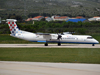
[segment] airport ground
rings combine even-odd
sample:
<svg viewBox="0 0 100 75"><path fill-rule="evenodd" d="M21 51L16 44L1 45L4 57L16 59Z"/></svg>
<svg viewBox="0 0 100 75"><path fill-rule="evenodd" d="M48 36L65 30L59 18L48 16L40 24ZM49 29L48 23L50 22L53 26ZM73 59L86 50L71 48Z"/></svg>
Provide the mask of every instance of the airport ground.
<svg viewBox="0 0 100 75"><path fill-rule="evenodd" d="M0 75L100 75L100 65L98 64L87 64L71 63L53 63L37 62L20 62L4 61L0 61Z"/></svg>
<svg viewBox="0 0 100 75"><path fill-rule="evenodd" d="M96 48L92 48L93 47L94 47L94 46L89 45L84 45L86 46L73 44L65 44L61 46L57 46L56 44L50 44L49 46L45 47L44 44L36 44L38 45L34 44L0 44L0 47L3 47L1 48L0 49L0 60L3 61L24 61L39 62L55 62L70 63L89 63L100 64L100 48ZM91 47L90 49L88 46L89 46ZM80 46L82 47L80 48L79 48ZM69 48L72 47L74 48ZM95 47L96 47L97 45L95 46ZM98 45L99 47L100 47L99 45ZM87 46L88 48L86 48ZM4 45L6 46L3 46ZM75 48L76 47L78 48Z"/></svg>
<svg viewBox="0 0 100 75"><path fill-rule="evenodd" d="M74 75L100 75L100 46L99 44L94 46L90 45L80 44L62 44L62 46L57 46L57 44L49 44L49 46L45 47L44 44L0 44L0 75ZM72 47L74 48L71 48Z"/></svg>
<svg viewBox="0 0 100 75"><path fill-rule="evenodd" d="M56 42L56 44L49 44L48 42L48 46L44 46L43 42L42 44L0 44L0 48L100 48L100 44L95 44L95 46L92 46L92 44L61 44L61 46L58 46Z"/></svg>

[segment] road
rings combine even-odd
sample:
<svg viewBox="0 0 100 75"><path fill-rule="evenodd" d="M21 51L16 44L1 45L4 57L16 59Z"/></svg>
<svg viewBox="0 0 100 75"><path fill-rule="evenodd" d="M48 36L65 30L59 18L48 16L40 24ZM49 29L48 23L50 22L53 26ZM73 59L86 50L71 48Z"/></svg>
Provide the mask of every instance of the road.
<svg viewBox="0 0 100 75"><path fill-rule="evenodd" d="M44 44L0 44L0 48L7 48L5 47L10 48L27 48L25 47L30 48L31 47L44 48L100 48L100 44L95 44L97 45L93 46L90 44L62 44L61 46L57 46L57 44L48 44L48 46L44 46Z"/></svg>
<svg viewBox="0 0 100 75"><path fill-rule="evenodd" d="M52 63L36 62L20 62L4 61L0 61L0 75L100 75L100 65L98 64L85 64L69 63Z"/></svg>

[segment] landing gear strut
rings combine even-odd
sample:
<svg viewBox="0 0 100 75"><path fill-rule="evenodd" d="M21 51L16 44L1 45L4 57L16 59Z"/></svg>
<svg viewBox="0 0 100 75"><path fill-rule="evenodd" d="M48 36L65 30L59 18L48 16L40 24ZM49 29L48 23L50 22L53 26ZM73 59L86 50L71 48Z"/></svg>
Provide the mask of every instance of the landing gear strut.
<svg viewBox="0 0 100 75"><path fill-rule="evenodd" d="M58 46L61 46L61 43L59 41Z"/></svg>
<svg viewBox="0 0 100 75"><path fill-rule="evenodd" d="M48 46L48 43L45 43L45 46Z"/></svg>

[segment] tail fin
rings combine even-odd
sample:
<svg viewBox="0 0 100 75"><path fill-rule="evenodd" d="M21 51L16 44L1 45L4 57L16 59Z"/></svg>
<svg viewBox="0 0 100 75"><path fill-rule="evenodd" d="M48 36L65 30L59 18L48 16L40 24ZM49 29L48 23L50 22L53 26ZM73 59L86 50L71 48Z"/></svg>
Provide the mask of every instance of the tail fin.
<svg viewBox="0 0 100 75"><path fill-rule="evenodd" d="M18 33L19 30L16 23L17 20L13 19L7 19L7 22L9 26L11 33L11 34L16 35L14 34Z"/></svg>

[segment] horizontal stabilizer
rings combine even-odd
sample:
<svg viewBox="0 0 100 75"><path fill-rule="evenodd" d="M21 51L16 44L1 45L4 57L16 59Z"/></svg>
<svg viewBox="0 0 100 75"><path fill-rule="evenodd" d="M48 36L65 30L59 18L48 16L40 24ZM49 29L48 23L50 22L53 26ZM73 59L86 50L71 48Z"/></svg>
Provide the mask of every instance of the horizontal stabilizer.
<svg viewBox="0 0 100 75"><path fill-rule="evenodd" d="M17 22L17 20L15 19L6 19L7 22Z"/></svg>

